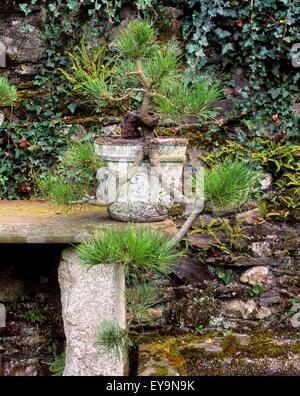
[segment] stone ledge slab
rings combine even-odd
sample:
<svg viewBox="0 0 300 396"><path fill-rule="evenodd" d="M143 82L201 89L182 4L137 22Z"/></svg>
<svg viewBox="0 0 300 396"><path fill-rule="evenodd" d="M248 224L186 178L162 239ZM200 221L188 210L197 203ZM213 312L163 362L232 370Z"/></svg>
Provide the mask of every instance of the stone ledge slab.
<svg viewBox="0 0 300 396"><path fill-rule="evenodd" d="M42 201L0 201L0 243L56 243L60 244L75 243L79 243L90 238L97 230L105 229L109 227L125 227L129 223L116 221L109 218L106 208L102 208L88 205L80 210L70 212L66 212L64 208L50 205ZM137 224L135 226L150 227L154 229L159 229L165 234L170 236L176 234L176 225L170 220L166 220L162 222Z"/></svg>

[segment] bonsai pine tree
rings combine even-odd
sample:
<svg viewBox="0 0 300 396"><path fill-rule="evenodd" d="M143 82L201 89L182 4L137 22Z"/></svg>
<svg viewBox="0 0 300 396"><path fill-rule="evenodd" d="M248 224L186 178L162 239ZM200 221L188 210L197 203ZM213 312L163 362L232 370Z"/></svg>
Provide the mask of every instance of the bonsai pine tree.
<svg viewBox="0 0 300 396"><path fill-rule="evenodd" d="M189 75L185 70L180 60L180 52L174 44L160 42L159 37L151 23L143 20L134 20L118 33L113 44L115 56L111 62L105 62L105 47L100 47L93 57L89 56L83 45L78 54L70 54L72 61L72 73L63 72L72 84L75 91L81 94L94 104L97 110L101 110L111 104L118 104L127 110L124 114L121 133L123 138L136 138L141 137L145 139L144 155L149 158L155 166L160 166L156 153L156 145L154 137L154 130L157 125L161 115L167 116L176 122L182 121L188 116L195 116L199 123L212 116L214 111L208 107L222 95L220 88L209 80L202 78L197 78L192 81ZM138 110L133 110L136 103L137 94L140 99L140 106Z"/></svg>
<svg viewBox="0 0 300 396"><path fill-rule="evenodd" d="M91 56L88 52L82 39L81 50L69 55L71 59L71 72L62 71L73 87L74 91L82 95L93 104L97 111L102 111L111 104L117 105L125 110L121 131L122 138L144 138L144 150L136 160L132 169L137 170L144 158L148 158L161 178L163 185L169 185L158 155L158 143L155 137L155 129L158 124L160 116L164 115L176 122L184 122L188 116L194 116L199 124L212 117L214 113L210 105L223 95L218 85L205 78L191 77L181 62L179 49L173 43L162 43L152 25L148 21L134 20L118 33L113 44L112 60L106 61L106 46L100 46ZM204 172L204 200L206 204L221 209L233 209L245 201L253 187L256 176L248 165L238 162L226 161ZM67 179L74 185L53 176L48 177L40 183L40 188L45 196L59 203L76 202L80 203L90 202L89 198L81 200L82 195L87 196L89 188L86 184L94 174L98 165L92 146L86 146L90 159L88 168L85 162L85 151L79 145L74 152L72 149L66 157L70 159L66 165L71 169L73 159L79 157L80 161L76 160L75 177ZM182 240L204 207L196 205L176 237L177 241ZM82 191L76 186L79 167L86 173L85 168L89 169L88 175L83 175ZM185 204L192 205L193 201L183 196L180 191L175 190L174 194ZM132 170L130 177L126 177L125 183L135 174Z"/></svg>

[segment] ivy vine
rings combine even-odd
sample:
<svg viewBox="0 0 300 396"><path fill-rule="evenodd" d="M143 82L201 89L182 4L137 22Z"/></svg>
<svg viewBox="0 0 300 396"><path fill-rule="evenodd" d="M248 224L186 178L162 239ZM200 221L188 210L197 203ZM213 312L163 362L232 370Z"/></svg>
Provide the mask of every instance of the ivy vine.
<svg viewBox="0 0 300 396"><path fill-rule="evenodd" d="M292 106L300 102L299 89L300 71L292 62L292 54L293 44L299 43L299 30L300 6L299 1L287 0L258 0L254 2L241 0L189 0L189 16L185 21L183 31L188 63L199 71L213 72L221 76L228 87L232 88L232 93L241 100L236 101L238 109L243 114L252 114L243 123L247 130L258 136L282 139L288 138L295 140L299 134L299 116L292 111ZM240 69L248 82L241 87L230 75L232 70ZM240 135L241 140L246 138L248 134Z"/></svg>
<svg viewBox="0 0 300 396"><path fill-rule="evenodd" d="M18 111L18 118L12 122L6 121L1 127L0 152L0 199L16 199L20 197L25 198L35 193L35 181L37 174L47 173L50 167L56 167L56 163L61 157L64 149L77 125L70 127L67 117L75 112L77 105L75 101L65 94L70 91L67 81L58 69L67 65L66 51L71 51L80 40L85 24L89 24L88 30L91 36L99 36L108 33L113 23L118 21L118 13L122 5L122 0L82 0L58 0L45 3L46 18L42 25L41 38L43 46L36 68L37 73L32 83L36 94L21 99ZM30 2L17 5L24 16L24 24L41 3L37 0L31 0ZM91 138L91 134L87 134L86 139ZM104 27L108 28L106 33Z"/></svg>

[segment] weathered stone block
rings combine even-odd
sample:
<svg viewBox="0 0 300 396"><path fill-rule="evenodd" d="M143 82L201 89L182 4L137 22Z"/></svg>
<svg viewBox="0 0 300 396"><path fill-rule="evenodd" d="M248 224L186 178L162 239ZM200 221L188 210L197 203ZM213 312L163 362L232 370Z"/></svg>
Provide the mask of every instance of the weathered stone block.
<svg viewBox="0 0 300 396"><path fill-rule="evenodd" d="M0 328L6 327L6 310L4 304L1 304L0 302Z"/></svg>
<svg viewBox="0 0 300 396"><path fill-rule="evenodd" d="M119 358L112 352L104 353L95 345L96 335L100 325L106 320L116 321L123 329L126 325L125 296L125 275L118 265L98 265L88 269L82 267L74 248L69 248L63 251L62 258L59 268L59 280L61 292L63 319L66 338L66 364L63 376L97 376L106 375L110 376L126 374L127 356Z"/></svg>

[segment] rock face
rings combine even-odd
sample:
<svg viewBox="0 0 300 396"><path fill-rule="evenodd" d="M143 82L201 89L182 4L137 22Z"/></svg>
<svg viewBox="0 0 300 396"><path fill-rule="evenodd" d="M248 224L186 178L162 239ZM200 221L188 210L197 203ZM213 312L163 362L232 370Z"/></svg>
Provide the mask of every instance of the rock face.
<svg viewBox="0 0 300 396"><path fill-rule="evenodd" d="M252 319L256 320L265 319L271 316L273 314L269 308L261 306L253 300L244 301L240 299L236 299L229 302L224 302L223 305L224 312L227 317L234 318L248 319Z"/></svg>
<svg viewBox="0 0 300 396"><path fill-rule="evenodd" d="M82 267L74 249L68 248L62 252L62 259L59 268L59 281L61 292L63 319L66 338L66 364L63 376L96 376L105 375L112 376L125 374L126 368L126 356L118 359L113 352L104 353L95 345L96 335L101 323L106 320L112 320L125 328L125 300L124 296L125 284L124 274L116 265L108 266L97 265L88 270Z"/></svg>
<svg viewBox="0 0 300 396"><path fill-rule="evenodd" d="M4 24L2 29L0 31L2 37L1 41L5 46L7 55L11 60L19 62L29 62L33 63L36 62L41 50L41 41L39 37L40 33L35 26L29 24L25 24L20 20L13 20L7 25Z"/></svg>

